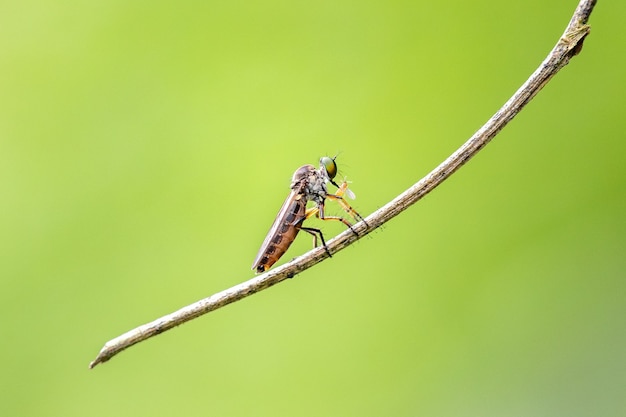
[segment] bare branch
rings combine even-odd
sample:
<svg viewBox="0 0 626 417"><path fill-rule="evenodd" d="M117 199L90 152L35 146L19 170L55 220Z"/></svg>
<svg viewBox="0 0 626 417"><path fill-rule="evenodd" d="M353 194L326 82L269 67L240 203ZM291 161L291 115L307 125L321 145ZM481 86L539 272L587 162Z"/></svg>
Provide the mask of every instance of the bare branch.
<svg viewBox="0 0 626 417"><path fill-rule="evenodd" d="M387 204L353 227L354 231L350 230L345 231L327 243L328 249L333 253L343 249L382 225L422 198L445 180L483 148L543 87L570 59L581 51L583 42L590 30L587 22L597 0L581 0L566 30L550 53L540 66L509 100L464 144L448 158L425 177ZM133 345L214 310L270 287L305 270L327 258L325 249L318 247L283 265L235 286L185 307L175 312L138 327L106 343L96 358L89 364L90 368L108 360L123 350Z"/></svg>

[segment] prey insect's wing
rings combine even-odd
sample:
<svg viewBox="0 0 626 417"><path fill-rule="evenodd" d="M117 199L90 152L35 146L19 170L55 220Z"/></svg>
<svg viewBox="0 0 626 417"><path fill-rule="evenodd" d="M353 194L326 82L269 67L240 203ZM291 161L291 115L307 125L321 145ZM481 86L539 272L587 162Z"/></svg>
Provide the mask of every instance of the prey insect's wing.
<svg viewBox="0 0 626 417"><path fill-rule="evenodd" d="M343 196L344 195L352 200L356 200L356 196L354 192L349 188L348 189L348 185L350 182L344 176L344 181L339 186L336 182L332 181L330 182L338 188L337 194L341 196Z"/></svg>
<svg viewBox="0 0 626 417"><path fill-rule="evenodd" d="M351 189L347 188L345 190L345 195L352 200L354 200L356 199L356 195L355 194Z"/></svg>

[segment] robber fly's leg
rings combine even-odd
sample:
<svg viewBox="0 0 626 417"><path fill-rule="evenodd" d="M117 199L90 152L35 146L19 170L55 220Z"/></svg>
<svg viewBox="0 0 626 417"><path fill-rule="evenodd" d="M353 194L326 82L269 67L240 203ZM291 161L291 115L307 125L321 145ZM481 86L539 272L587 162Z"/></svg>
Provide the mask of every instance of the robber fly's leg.
<svg viewBox="0 0 626 417"><path fill-rule="evenodd" d="M320 239L325 250L329 257L333 257L332 256L326 244L323 234L320 230L315 228L305 227L300 226L300 230L302 230L314 236L314 247L317 247L317 237L319 236Z"/></svg>
<svg viewBox="0 0 626 417"><path fill-rule="evenodd" d="M346 212L354 219L358 221L363 221L365 222L364 218L349 205L343 197L334 195L327 195L327 199L328 198L337 202L344 210Z"/></svg>
<svg viewBox="0 0 626 417"><path fill-rule="evenodd" d="M343 195L347 188L347 184L345 181L339 188L336 195L331 194L327 194L326 197L330 199L338 202L342 207L350 216L356 220L365 220L344 200ZM358 235L352 226L350 222L343 218L338 216L324 216L324 204L323 202L317 206L317 217L323 220L334 220L342 222L346 226L356 235Z"/></svg>
<svg viewBox="0 0 626 417"><path fill-rule="evenodd" d="M335 195L329 193L326 197L337 202L353 219L358 220L364 221L367 226L367 224L362 216L351 207L348 203L343 197L343 196L346 191L348 187L348 183L344 181L338 189Z"/></svg>
<svg viewBox="0 0 626 417"><path fill-rule="evenodd" d="M304 220L309 218L315 216L319 217L319 211L317 207L306 209L305 216L297 221L294 225L296 227L300 230L302 230L312 235L314 240L313 241L313 246L317 248L317 239L319 235L319 237L325 250L329 257L333 257L332 256L326 244L322 231L319 229L308 227L303 227L302 224Z"/></svg>
<svg viewBox="0 0 626 417"><path fill-rule="evenodd" d="M349 228L355 235L358 235L352 226L350 222L343 218L338 216L325 216L324 213L324 207L323 203L314 208L315 209L309 209L312 210L316 211L312 214L315 214L319 219L324 220L334 220L342 222L345 226Z"/></svg>
<svg viewBox="0 0 626 417"><path fill-rule="evenodd" d="M321 220L333 220L342 222L343 224L356 234L356 232L353 228L351 223L345 219L341 217L337 216L325 216L324 218L320 217Z"/></svg>

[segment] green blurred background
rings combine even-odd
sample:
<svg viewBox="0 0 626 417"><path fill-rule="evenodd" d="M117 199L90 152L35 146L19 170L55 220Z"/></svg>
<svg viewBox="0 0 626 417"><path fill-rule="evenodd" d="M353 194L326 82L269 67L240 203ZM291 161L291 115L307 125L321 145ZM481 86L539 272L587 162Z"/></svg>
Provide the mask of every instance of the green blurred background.
<svg viewBox="0 0 626 417"><path fill-rule="evenodd" d="M331 259L285 283L136 346L91 371L86 368L105 342L132 328L252 277L251 263L287 191L295 168L339 152L338 163L358 197L353 205L365 216L411 185L455 150L500 107L545 57L563 31L577 3L570 0L514 2L316 1L49 2L27 1L0 4L0 313L2 318L0 415L5 416L614 416L626 414L626 187L624 2L600 2L591 18L592 32L582 51L485 150L432 194L381 229ZM310 249L311 239L301 235L281 263ZM323 225L328 238L342 230L341 225Z"/></svg>

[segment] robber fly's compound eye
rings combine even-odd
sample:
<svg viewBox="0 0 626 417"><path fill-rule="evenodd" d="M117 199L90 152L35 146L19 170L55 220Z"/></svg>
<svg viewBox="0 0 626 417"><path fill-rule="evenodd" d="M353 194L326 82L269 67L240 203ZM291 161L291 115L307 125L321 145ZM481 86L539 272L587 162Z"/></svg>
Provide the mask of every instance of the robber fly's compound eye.
<svg viewBox="0 0 626 417"><path fill-rule="evenodd" d="M333 158L327 157L322 157L320 160L320 165L323 166L328 176L331 180L336 176L337 172L337 166Z"/></svg>

